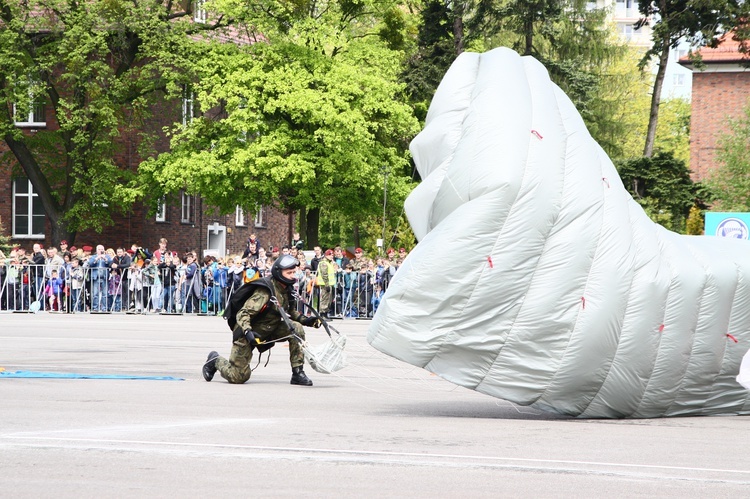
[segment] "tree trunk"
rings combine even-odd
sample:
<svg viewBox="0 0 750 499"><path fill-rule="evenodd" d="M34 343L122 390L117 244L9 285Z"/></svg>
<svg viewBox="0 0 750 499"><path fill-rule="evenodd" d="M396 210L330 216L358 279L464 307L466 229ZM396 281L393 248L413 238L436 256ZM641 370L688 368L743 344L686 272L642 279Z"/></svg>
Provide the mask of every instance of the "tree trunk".
<svg viewBox="0 0 750 499"><path fill-rule="evenodd" d="M662 51L660 55L659 64L655 78L651 102L650 113L646 139L643 156L652 158L658 119L661 93L666 72L670 49L669 38L670 37L666 36L662 41Z"/></svg>
<svg viewBox="0 0 750 499"><path fill-rule="evenodd" d="M51 226L52 231L51 236L52 244L58 246L60 241L64 240L68 242L69 246L75 244L76 231L69 231L67 223L60 223L56 224L52 223Z"/></svg>
<svg viewBox="0 0 750 499"><path fill-rule="evenodd" d="M299 230L300 236L305 242L306 248L311 248L310 238L310 234L308 234L307 215L307 210L305 206L299 209L298 217L299 221Z"/></svg>
<svg viewBox="0 0 750 499"><path fill-rule="evenodd" d="M308 209L306 222L307 228L307 238L306 243L308 248L312 248L315 246L319 245L319 239L320 207Z"/></svg>
<svg viewBox="0 0 750 499"><path fill-rule="evenodd" d="M523 55L528 56L533 54L533 22L531 19L527 19L524 23L524 51Z"/></svg>
<svg viewBox="0 0 750 499"><path fill-rule="evenodd" d="M457 56L464 52L465 48L464 23L463 22L463 4L457 1L454 5L453 15L454 17L453 25L454 45Z"/></svg>
<svg viewBox="0 0 750 499"><path fill-rule="evenodd" d="M38 164L24 142L16 140L9 134L5 134L4 140L31 182L43 208L52 230L51 241L53 245L58 245L60 240L67 240L70 245L74 244L76 232L68 230L68 223L64 220L65 206L58 203L53 196L52 189Z"/></svg>

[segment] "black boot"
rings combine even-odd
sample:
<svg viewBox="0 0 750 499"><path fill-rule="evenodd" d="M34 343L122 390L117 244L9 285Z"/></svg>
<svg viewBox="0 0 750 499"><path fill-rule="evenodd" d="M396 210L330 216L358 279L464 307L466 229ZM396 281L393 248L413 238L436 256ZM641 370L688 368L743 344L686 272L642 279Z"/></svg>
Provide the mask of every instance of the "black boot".
<svg viewBox="0 0 750 499"><path fill-rule="evenodd" d="M292 367L292 372L293 372L290 383L294 385L312 386L313 382L307 377L303 369L303 366L298 366L296 367Z"/></svg>
<svg viewBox="0 0 750 499"><path fill-rule="evenodd" d="M207 359L203 366L202 371L203 376L206 381L209 382L212 380L217 370L215 365L217 358L218 360L219 354L215 351L211 351L208 355Z"/></svg>

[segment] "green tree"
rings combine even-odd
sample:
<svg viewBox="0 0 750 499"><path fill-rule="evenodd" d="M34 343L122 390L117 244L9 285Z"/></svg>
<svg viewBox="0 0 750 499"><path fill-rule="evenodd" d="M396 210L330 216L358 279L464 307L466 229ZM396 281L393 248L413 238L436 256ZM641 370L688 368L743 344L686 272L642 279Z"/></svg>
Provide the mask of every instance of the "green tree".
<svg viewBox="0 0 750 499"><path fill-rule="evenodd" d="M698 183L694 183L684 162L675 158L672 154L659 152L651 158L645 157L619 162L617 166L621 179L626 188L637 202L641 205L652 220L676 232L684 232L686 228L686 221L692 207L696 205L700 208L705 208L705 203L710 197L705 187Z"/></svg>
<svg viewBox="0 0 750 499"><path fill-rule="evenodd" d="M457 55L453 42L452 21L452 14L447 4L440 0L430 0L423 5L420 14L420 21L417 38L417 49L407 62L406 67L402 75L402 80L407 83L406 92L415 109L418 118L422 123L425 119L430 102L440 82Z"/></svg>
<svg viewBox="0 0 750 499"><path fill-rule="evenodd" d="M388 169L388 191L393 200L403 200L412 187L406 146L419 127L410 107L403 103L403 85L397 82L402 54L389 49L378 37L350 27L348 10L335 13L333 3L324 15L314 18L276 15L273 20L286 19L284 23L269 26L268 42L239 48L216 44L197 66L196 94L205 113L187 126L172 129L171 151L143 163L140 170L155 197L182 188L201 195L224 212L233 211L236 205L252 208L257 204L278 203L286 210L302 210L307 245L317 244L321 213L331 216L342 214L355 225L363 223L368 216L381 213L384 173Z"/></svg>
<svg viewBox="0 0 750 499"><path fill-rule="evenodd" d="M142 154L149 154L154 135L149 133L147 125L154 103L179 94L179 83L190 81L190 66L200 55L196 35L225 25L223 18L207 23L193 23L191 11L183 8L184 3L149 0L134 2L119 0L80 2L72 0L0 0L0 93L8 104L0 109L0 134L25 174L32 182L52 227L52 239L73 241L78 230L89 228L99 229L111 223L112 210L128 210L140 192L133 188L134 169L124 168L115 163L114 156L122 147L124 134L141 133ZM53 110L47 127L30 134L14 125L14 112L26 113L31 104L48 104Z"/></svg>
<svg viewBox="0 0 750 499"><path fill-rule="evenodd" d="M643 155L650 158L653 154L658 122L662 87L666 72L670 48L676 48L683 38L690 42L692 47L717 46L721 41L721 37L735 26L744 23L747 18L747 2L740 0L658 0L652 1L637 2L639 10L643 18L637 22L636 27L652 24L652 45L641 60L640 67L646 67L653 58L657 59L657 70L652 90L649 119Z"/></svg>
<svg viewBox="0 0 750 499"><path fill-rule="evenodd" d="M724 211L750 211L750 101L739 118L729 120L728 133L724 134L719 140L717 155L719 166L711 172L706 182L716 198L713 208Z"/></svg>
<svg viewBox="0 0 750 499"><path fill-rule="evenodd" d="M3 224L2 219L0 219L0 252L3 252L7 256L10 250L10 237L6 236Z"/></svg>

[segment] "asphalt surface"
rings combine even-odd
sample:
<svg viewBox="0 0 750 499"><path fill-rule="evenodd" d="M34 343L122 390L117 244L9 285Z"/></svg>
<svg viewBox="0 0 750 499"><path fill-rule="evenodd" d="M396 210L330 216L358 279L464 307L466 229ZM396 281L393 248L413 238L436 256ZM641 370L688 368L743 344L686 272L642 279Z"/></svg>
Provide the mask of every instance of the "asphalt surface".
<svg viewBox="0 0 750 499"><path fill-rule="evenodd" d="M267 367L262 362L246 385L230 385L218 376L209 384L201 378L200 368L210 349L228 355L232 337L224 321L215 317L37 314L0 314L0 368L11 371L175 377L181 380L62 379L0 378L0 495L13 498L206 497L222 496L319 498L344 497L676 497L750 497L750 419L746 417L702 417L643 420L578 420L544 413L454 386L425 371L394 360L374 350L366 342L367 321L337 321L333 323L347 338L348 367L330 376L306 368L314 387L291 386L286 344L274 348ZM324 342L323 330L307 330L312 345Z"/></svg>

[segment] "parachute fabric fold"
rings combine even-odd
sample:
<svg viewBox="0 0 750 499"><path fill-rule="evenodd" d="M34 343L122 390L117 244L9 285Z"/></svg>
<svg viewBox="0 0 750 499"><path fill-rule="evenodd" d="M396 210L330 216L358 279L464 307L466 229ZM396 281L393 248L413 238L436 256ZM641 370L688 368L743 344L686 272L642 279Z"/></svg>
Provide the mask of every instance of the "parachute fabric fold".
<svg viewBox="0 0 750 499"><path fill-rule="evenodd" d="M442 81L431 104L424 130L412 141L411 151L423 181L405 202L406 213L419 242L392 280L369 329L368 341L383 353L428 370L456 384L523 405L581 417L652 417L686 415L750 413L749 392L736 381L742 356L750 349L750 245L747 241L677 235L652 222L624 188L609 157L591 137L574 106L537 61L501 47L483 54L460 54Z"/></svg>

